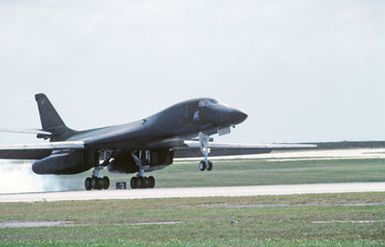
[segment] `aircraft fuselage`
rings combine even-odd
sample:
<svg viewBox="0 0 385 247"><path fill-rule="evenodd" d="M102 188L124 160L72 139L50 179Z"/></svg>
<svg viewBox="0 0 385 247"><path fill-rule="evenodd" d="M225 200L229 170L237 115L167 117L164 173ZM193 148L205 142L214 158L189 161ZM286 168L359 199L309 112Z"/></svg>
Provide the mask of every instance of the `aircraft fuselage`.
<svg viewBox="0 0 385 247"><path fill-rule="evenodd" d="M242 122L247 118L246 114L239 110L223 105L212 99L195 99L177 104L147 118L127 124L79 132L65 140L72 141L80 140L85 142L86 147L102 149L104 148L131 149L141 148L146 144L163 140L179 138L184 139L197 136L200 131L211 135L217 133L218 129L233 126Z"/></svg>
<svg viewBox="0 0 385 247"><path fill-rule="evenodd" d="M78 132L74 131L70 136L63 137L57 136L52 136L51 141L80 141L84 142L84 150L80 151L73 151L65 150L55 151L49 156L43 159L34 162L32 168L35 173L42 174L75 174L88 170L98 164L100 159L101 154L111 154L112 162L108 158L109 170L113 172L126 173L134 173L140 170L138 163L148 163L143 170L148 171L159 169L173 163L174 152L170 150L173 146L169 142L173 143L197 137L199 133L203 133L208 136L217 133L220 128L228 128L242 122L247 118L246 114L239 110L223 105L212 99L203 98L188 101L177 104L147 118L134 122L126 124ZM141 161L135 160L136 156Z"/></svg>

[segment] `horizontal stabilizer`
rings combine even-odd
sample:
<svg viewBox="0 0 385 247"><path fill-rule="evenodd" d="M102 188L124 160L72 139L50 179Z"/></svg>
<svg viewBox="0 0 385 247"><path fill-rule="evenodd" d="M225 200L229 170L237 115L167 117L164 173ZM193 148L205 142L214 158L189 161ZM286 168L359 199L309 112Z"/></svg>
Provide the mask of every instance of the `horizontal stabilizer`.
<svg viewBox="0 0 385 247"><path fill-rule="evenodd" d="M44 135L48 136L52 135L52 133L45 131L37 129L0 129L0 132L11 133L16 133L29 134Z"/></svg>
<svg viewBox="0 0 385 247"><path fill-rule="evenodd" d="M29 144L16 144L4 145L0 145L0 151L5 150L20 150L41 149L51 150L64 149L84 149L84 142L76 141L72 142L49 142L45 143Z"/></svg>
<svg viewBox="0 0 385 247"><path fill-rule="evenodd" d="M76 141L71 142L50 142L46 143L28 144L18 144L4 145L0 145L0 159L41 159L51 154L52 150L71 149L84 149L84 142Z"/></svg>

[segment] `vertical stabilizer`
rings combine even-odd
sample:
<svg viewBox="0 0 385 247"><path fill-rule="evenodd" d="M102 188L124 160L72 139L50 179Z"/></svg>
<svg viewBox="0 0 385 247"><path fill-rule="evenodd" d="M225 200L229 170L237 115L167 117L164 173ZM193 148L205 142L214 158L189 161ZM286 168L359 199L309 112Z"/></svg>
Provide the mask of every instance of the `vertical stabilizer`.
<svg viewBox="0 0 385 247"><path fill-rule="evenodd" d="M45 131L52 133L51 141L58 141L66 138L74 132L67 127L53 106L46 95L42 94L35 95L38 106L42 128Z"/></svg>

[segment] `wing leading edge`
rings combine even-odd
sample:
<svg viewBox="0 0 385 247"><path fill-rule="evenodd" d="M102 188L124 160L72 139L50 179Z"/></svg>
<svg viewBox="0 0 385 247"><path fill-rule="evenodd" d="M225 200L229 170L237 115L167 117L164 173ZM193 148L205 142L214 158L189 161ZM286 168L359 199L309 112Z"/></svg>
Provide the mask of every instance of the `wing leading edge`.
<svg viewBox="0 0 385 247"><path fill-rule="evenodd" d="M210 156L230 156L245 155L258 154L269 153L273 150L297 149L301 149L316 148L318 145L304 144L251 144L229 143L219 143L209 142L208 147L210 150ZM175 149L175 157L178 158L201 157L200 144L198 141L184 141L183 143L184 145L179 147Z"/></svg>

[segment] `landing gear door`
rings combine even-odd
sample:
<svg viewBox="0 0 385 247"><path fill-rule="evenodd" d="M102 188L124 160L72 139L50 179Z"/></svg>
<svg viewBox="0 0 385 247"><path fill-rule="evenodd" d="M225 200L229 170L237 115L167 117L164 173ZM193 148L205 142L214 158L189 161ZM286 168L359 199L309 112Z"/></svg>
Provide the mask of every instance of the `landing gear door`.
<svg viewBox="0 0 385 247"><path fill-rule="evenodd" d="M229 127L225 127L227 128L218 128L218 132L219 136L221 136L226 135L231 133L231 128Z"/></svg>

